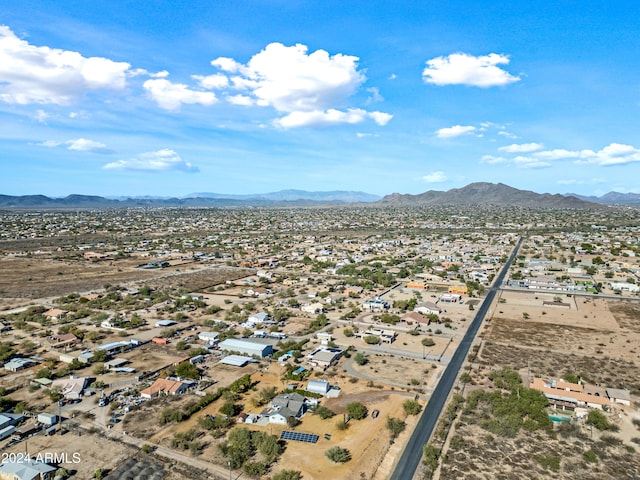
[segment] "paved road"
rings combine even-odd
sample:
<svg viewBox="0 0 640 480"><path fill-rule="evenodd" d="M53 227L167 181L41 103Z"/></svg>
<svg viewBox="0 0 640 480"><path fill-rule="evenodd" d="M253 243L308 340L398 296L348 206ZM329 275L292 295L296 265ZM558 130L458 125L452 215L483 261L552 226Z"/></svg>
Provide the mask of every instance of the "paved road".
<svg viewBox="0 0 640 480"><path fill-rule="evenodd" d="M502 282L522 243L522 237L503 268L494 281L477 313L432 394L428 404L404 450L389 480L413 480L421 459L423 446L429 441L438 419L458 375L460 369L465 360L471 345L475 338L481 324Z"/></svg>

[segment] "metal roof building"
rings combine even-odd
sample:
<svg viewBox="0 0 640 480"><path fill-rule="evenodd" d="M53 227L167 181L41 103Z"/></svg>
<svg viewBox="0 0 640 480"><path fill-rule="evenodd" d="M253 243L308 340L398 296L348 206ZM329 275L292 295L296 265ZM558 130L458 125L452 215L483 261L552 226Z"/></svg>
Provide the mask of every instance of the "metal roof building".
<svg viewBox="0 0 640 480"><path fill-rule="evenodd" d="M225 340L219 344L220 349L232 352L235 352L251 356L256 356L263 358L273 353L273 348L271 345L254 342L248 340L231 338Z"/></svg>
<svg viewBox="0 0 640 480"><path fill-rule="evenodd" d="M310 380L307 385L305 390L309 392L316 393L324 395L329 391L330 387L329 382L322 380Z"/></svg>

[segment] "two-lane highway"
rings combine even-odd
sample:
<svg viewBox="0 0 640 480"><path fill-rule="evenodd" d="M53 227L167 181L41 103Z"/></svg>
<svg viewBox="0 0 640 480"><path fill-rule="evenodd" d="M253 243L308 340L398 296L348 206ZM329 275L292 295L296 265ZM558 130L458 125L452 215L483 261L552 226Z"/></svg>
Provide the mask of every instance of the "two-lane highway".
<svg viewBox="0 0 640 480"><path fill-rule="evenodd" d="M409 480L413 479L421 459L423 447L429 440L439 417L453 386L464 361L492 302L524 239L520 238L512 253L495 280L461 342L444 372L439 382L430 398L426 408L404 450L390 478L392 480Z"/></svg>

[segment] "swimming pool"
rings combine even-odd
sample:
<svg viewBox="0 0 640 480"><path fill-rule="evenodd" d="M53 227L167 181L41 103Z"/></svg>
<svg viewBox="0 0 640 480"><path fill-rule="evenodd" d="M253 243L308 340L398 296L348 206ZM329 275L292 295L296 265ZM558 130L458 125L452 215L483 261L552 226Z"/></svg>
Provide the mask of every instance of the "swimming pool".
<svg viewBox="0 0 640 480"><path fill-rule="evenodd" d="M559 415L551 415L550 413L549 417L553 422L557 422L558 423L568 421L570 421L571 417L567 416Z"/></svg>

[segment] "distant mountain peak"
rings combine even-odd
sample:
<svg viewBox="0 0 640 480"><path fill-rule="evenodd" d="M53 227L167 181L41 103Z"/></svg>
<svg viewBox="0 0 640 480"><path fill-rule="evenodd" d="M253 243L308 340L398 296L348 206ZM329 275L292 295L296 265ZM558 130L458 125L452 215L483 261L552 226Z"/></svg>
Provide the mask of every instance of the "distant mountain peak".
<svg viewBox="0 0 640 480"><path fill-rule="evenodd" d="M383 197L380 204L421 205L443 206L448 205L471 206L475 205L516 206L557 209L568 208L592 208L597 205L580 199L561 195L541 194L530 191L520 190L502 183L477 182L458 188L451 189L447 191L435 191L431 190L417 195L404 195L394 194Z"/></svg>

